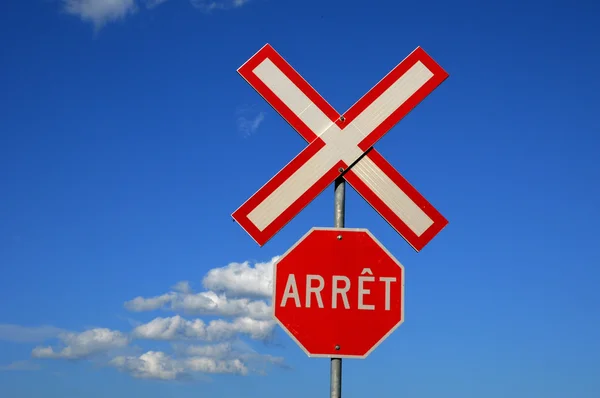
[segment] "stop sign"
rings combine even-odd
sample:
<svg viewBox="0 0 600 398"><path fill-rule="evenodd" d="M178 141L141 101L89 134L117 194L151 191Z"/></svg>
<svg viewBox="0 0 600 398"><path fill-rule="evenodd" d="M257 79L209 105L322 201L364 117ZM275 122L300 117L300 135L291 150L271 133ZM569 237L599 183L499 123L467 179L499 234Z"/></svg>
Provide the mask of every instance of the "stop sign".
<svg viewBox="0 0 600 398"><path fill-rule="evenodd" d="M274 315L279 324L310 357L364 358L403 322L404 308L404 267L365 229L313 228L280 258L274 265L274 292L273 299Z"/></svg>

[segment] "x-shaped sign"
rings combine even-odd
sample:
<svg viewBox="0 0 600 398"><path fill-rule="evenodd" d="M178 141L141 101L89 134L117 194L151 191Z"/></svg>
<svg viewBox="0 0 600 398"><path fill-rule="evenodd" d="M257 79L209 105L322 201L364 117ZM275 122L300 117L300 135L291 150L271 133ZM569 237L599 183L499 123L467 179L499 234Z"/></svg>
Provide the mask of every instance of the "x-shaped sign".
<svg viewBox="0 0 600 398"><path fill-rule="evenodd" d="M379 139L449 76L420 46L415 50L369 91L342 116L316 92L268 43L237 70L240 75L310 144L231 215L261 247L340 175L418 252L449 222L372 147Z"/></svg>

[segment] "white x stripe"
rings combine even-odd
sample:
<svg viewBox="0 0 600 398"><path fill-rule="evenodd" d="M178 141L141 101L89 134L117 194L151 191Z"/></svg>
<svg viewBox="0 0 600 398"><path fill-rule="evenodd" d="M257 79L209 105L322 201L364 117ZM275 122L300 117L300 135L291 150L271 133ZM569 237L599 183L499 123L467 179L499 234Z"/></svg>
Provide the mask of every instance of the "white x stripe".
<svg viewBox="0 0 600 398"><path fill-rule="evenodd" d="M274 64L266 58L254 71L258 78L280 98L318 136L325 141L326 145L253 210L247 217L261 230L267 227L320 178L338 162L342 160L348 165L353 163L364 153L357 145L431 78L434 74L419 61L355 119L352 123L342 130L335 124ZM433 222L421 209L397 188L396 195L385 195L391 198L404 196L405 200L401 207L408 209L408 213L413 215L412 226L418 234L424 232ZM363 181L376 189L384 188L386 184L379 187L374 184L377 180L369 177L379 176L374 164L365 164L360 170Z"/></svg>

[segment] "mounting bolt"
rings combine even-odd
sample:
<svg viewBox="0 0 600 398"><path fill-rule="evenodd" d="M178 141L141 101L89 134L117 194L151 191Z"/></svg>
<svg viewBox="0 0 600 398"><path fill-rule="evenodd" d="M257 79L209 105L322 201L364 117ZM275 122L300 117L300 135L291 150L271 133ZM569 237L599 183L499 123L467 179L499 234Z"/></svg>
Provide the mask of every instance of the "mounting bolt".
<svg viewBox="0 0 600 398"><path fill-rule="evenodd" d="M344 172L344 168L342 167L341 167L337 170L341 173L343 173Z"/></svg>
<svg viewBox="0 0 600 398"><path fill-rule="evenodd" d="M337 238L338 240L342 240L342 235L338 235Z"/></svg>
<svg viewBox="0 0 600 398"><path fill-rule="evenodd" d="M340 116L340 121L343 122L345 121L345 117L343 116L344 115Z"/></svg>
<svg viewBox="0 0 600 398"><path fill-rule="evenodd" d="M335 348L335 350L340 350L340 346L338 345L336 345Z"/></svg>

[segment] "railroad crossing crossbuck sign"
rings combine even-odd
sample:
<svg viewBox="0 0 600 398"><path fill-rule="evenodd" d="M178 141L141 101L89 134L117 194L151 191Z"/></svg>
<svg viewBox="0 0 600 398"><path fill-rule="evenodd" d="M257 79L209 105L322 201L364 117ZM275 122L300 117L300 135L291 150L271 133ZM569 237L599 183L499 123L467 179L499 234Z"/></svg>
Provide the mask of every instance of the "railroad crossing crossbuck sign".
<svg viewBox="0 0 600 398"><path fill-rule="evenodd" d="M268 43L238 69L238 73L310 144L231 215L261 247L340 175L418 252L449 222L372 147L389 130L449 76L420 46L415 50L350 108L342 116L312 88Z"/></svg>

